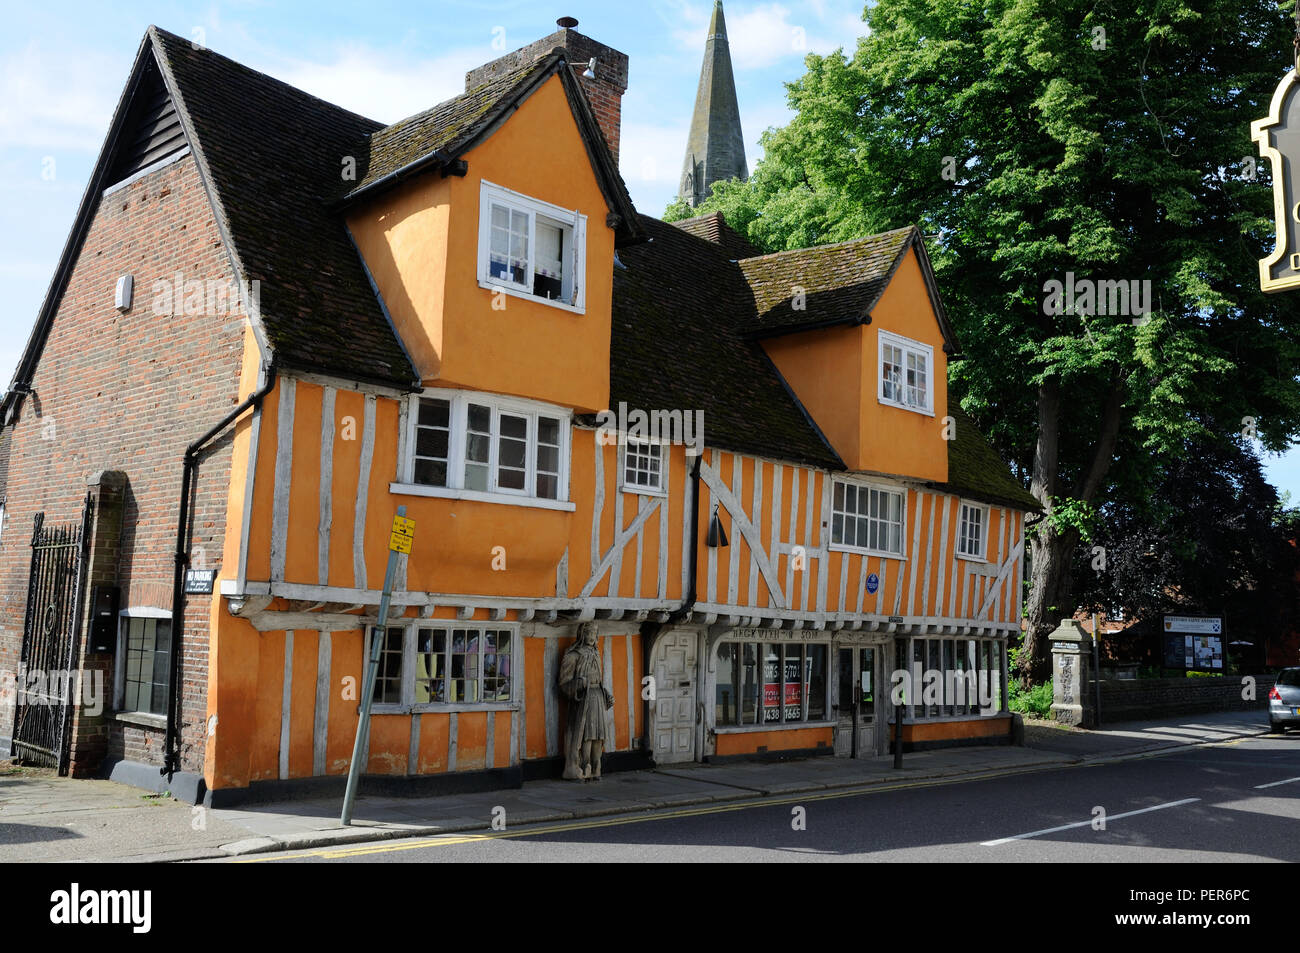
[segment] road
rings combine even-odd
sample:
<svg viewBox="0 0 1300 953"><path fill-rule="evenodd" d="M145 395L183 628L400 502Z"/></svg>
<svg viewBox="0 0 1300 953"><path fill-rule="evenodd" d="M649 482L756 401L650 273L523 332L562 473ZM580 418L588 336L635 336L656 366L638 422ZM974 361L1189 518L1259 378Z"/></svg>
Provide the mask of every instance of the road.
<svg viewBox="0 0 1300 953"><path fill-rule="evenodd" d="M1181 750L1173 753L969 781L911 784L609 817L432 838L376 842L235 859L241 863L368 862L567 862L941 861L948 862L1179 862L1300 861L1300 733L1280 737L1260 737Z"/></svg>

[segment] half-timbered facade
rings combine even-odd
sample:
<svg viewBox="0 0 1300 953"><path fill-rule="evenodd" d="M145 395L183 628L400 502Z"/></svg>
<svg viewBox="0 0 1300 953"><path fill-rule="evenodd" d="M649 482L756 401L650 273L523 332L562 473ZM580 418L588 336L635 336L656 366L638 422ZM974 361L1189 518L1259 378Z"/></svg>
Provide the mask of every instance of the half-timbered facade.
<svg viewBox="0 0 1300 953"><path fill-rule="evenodd" d="M382 639L365 783L389 790L467 789L559 774L566 714L556 675L579 622L595 621L609 691L606 756L610 767L734 757L883 754L895 728L891 689L907 671L901 729L906 745L1007 741L1006 640L1019 624L1026 516L1035 506L947 392L947 362L958 354L919 231L910 227L827 248L759 255L717 215L671 225L637 214L617 173L619 98L627 83L627 57L568 28L468 74L465 94L392 126L368 122L151 27L100 166L113 168L134 128L133 90L148 83L181 136L183 172L196 178L227 282L258 291L252 306L217 328L243 337L223 372L230 397L180 432L173 460L215 425L223 473L216 515L182 524L181 569L215 568L212 593L116 579L100 564L101 583L119 588L117 644L93 646L86 618L73 656L119 683L105 731L142 730L146 743L120 757L190 775L210 802L337 787L350 764L368 638ZM10 485L27 473L17 459L41 427L22 398L70 317L56 281L48 314L6 399ZM83 474L19 494L24 509L7 513L4 578L20 581L31 555L10 534L55 497L70 514L87 491ZM387 625L376 627L396 507L416 524L411 555L399 557ZM105 273L134 274L139 298L158 284L139 259L111 255ZM14 659L24 624L12 609L3 637ZM143 485L128 456L96 464ZM138 713L144 682L174 692ZM147 434L151 419L126 412L121 426ZM195 500L214 492L200 469Z"/></svg>

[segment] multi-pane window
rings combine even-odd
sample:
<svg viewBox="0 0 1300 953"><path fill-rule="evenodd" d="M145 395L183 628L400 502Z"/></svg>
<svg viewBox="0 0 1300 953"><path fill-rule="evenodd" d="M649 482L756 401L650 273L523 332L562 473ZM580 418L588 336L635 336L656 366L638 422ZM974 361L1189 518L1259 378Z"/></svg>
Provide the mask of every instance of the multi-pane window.
<svg viewBox="0 0 1300 953"><path fill-rule="evenodd" d="M823 643L805 644L782 643L723 642L718 645L718 660L715 696L715 719L717 725L783 724L825 720L827 716L827 697L829 646Z"/></svg>
<svg viewBox="0 0 1300 953"><path fill-rule="evenodd" d="M504 401L474 394L428 392L413 399L411 414L409 481L421 485L562 501L567 495L568 417L521 401Z"/></svg>
<svg viewBox="0 0 1300 953"><path fill-rule="evenodd" d="M397 704L401 702L402 680L402 666L404 650L404 628L400 626L389 626L387 630L381 650L372 702Z"/></svg>
<svg viewBox="0 0 1300 953"><path fill-rule="evenodd" d="M958 555L979 559L985 558L985 541L987 533L988 508L976 504L962 503L960 511L957 546Z"/></svg>
<svg viewBox="0 0 1300 953"><path fill-rule="evenodd" d="M583 274L585 234L585 216L485 182L482 186L479 279L485 286L506 288L512 292L582 309L584 302Z"/></svg>
<svg viewBox="0 0 1300 953"><path fill-rule="evenodd" d="M124 633L122 649L124 654L125 671L123 679L123 710L165 715L169 681L170 619L127 615L122 618Z"/></svg>
<svg viewBox="0 0 1300 953"><path fill-rule="evenodd" d="M933 382L932 377L933 349L929 346L881 330L879 337L880 375L879 398L881 402L927 413L933 412Z"/></svg>
<svg viewBox="0 0 1300 953"><path fill-rule="evenodd" d="M1003 664L1002 643L995 639L937 638L912 638L905 641L906 648L900 658L908 663L902 684L905 715L912 720L996 714L1002 710Z"/></svg>
<svg viewBox="0 0 1300 953"><path fill-rule="evenodd" d="M625 489L636 491L652 491L657 492L662 490L663 444L629 440L624 443L623 485Z"/></svg>
<svg viewBox="0 0 1300 953"><path fill-rule="evenodd" d="M835 480L832 497L832 541L834 545L898 555L903 554L903 492Z"/></svg>
<svg viewBox="0 0 1300 953"><path fill-rule="evenodd" d="M447 704L506 704L513 700L514 631L510 628L426 622L390 627L381 654L381 663L373 702L400 705Z"/></svg>
<svg viewBox="0 0 1300 953"><path fill-rule="evenodd" d="M489 248L489 272L494 278L526 286L529 261L529 216L524 212L515 210L506 205L493 203L491 209L490 243Z"/></svg>

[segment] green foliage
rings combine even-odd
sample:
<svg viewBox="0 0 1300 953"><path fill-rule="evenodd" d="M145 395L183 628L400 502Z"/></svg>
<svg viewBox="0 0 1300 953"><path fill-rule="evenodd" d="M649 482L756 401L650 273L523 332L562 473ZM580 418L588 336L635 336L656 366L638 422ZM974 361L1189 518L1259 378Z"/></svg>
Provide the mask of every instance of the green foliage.
<svg viewBox="0 0 1300 953"><path fill-rule="evenodd" d="M1042 718L1048 717L1053 700L1053 683L1049 681L1034 685L1027 689L1023 688L1013 679L1008 688L1008 703L1011 711Z"/></svg>
<svg viewBox="0 0 1300 953"><path fill-rule="evenodd" d="M1264 296L1258 289L1256 260L1271 248L1272 209L1266 162L1253 183L1239 176L1240 159L1254 154L1248 122L1265 114L1273 87L1288 64L1289 18L1270 0L1144 0L1124 5L1065 0L1046 7L1038 0L883 0L868 9L869 32L853 55L808 56L805 75L787 87L794 120L763 135L765 155L748 182L723 184L696 213L719 210L758 246L774 250L842 240L915 222L926 232L967 360L953 371L969 410L1012 411L1021 424L1005 425L1002 445L1027 466L1032 445L1032 392L1023 386L1055 374L1071 389L1063 430L1085 438L1061 441L1063 475L1072 476L1087 462L1104 387L1097 386L1102 369L1119 368L1129 425L1147 453L1175 449L1187 438L1238 429L1241 416L1254 416L1269 449L1281 447L1300 422L1300 344L1294 295ZM1043 315L1044 283L1069 271L1081 279L1152 280L1152 321L1139 328L1116 316ZM1106 48L1096 49L1094 26L1105 27Z"/></svg>
<svg viewBox="0 0 1300 953"><path fill-rule="evenodd" d="M748 182L721 185L696 213L719 210L756 245L770 251L844 240L913 223L922 228L964 359L949 365L949 387L1024 481L1032 471L1064 508L1047 525L1095 537L1119 504L1148 510L1173 461L1235 437L1252 417L1265 450L1283 450L1300 430L1300 294L1263 295L1256 265L1274 246L1270 167L1250 140L1250 121L1266 115L1273 90L1291 62L1292 17L1273 0L1056 0L880 0L867 8L867 30L854 52L807 56L805 75L787 87L793 120L763 135L764 156ZM1064 281L1069 272L1079 281L1151 282L1148 319L1044 309L1048 281ZM1046 552L1049 602L1074 606L1068 573L1053 575L1051 567L1079 554ZM1059 384L1060 404L1040 430L1039 383ZM1099 436L1114 395L1120 409L1113 451ZM1036 462L1036 446L1045 434L1060 451L1055 462ZM1183 476L1209 489L1208 469L1183 468ZM1165 523L1174 533L1198 519L1186 511ZM1259 164L1254 179L1243 176L1243 159ZM1242 536L1221 546L1254 545ZM1189 533L1179 560L1192 552ZM1078 562L1075 580L1091 572Z"/></svg>
<svg viewBox="0 0 1300 953"><path fill-rule="evenodd" d="M1059 534L1071 530L1076 531L1084 542L1091 541L1092 528L1097 516L1097 508L1085 501L1076 499L1056 497L1052 502L1052 509L1047 515Z"/></svg>
<svg viewBox="0 0 1300 953"><path fill-rule="evenodd" d="M661 220L667 222L674 222L690 218L697 214L696 210L683 199L679 197L667 206Z"/></svg>

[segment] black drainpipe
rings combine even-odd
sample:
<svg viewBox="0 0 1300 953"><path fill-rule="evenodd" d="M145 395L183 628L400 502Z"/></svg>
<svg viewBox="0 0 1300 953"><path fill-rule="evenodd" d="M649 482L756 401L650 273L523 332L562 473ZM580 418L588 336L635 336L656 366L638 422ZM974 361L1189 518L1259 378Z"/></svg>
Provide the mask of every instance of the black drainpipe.
<svg viewBox="0 0 1300 953"><path fill-rule="evenodd" d="M235 408L210 430L188 446L183 457L181 494L178 517L171 618L171 638L169 652L169 678L166 732L164 742L164 763L160 773L167 775L169 782L177 769L177 710L181 632L182 628L185 572L190 558L188 525L190 518L191 493L194 471L203 447L251 407L260 409L263 400L273 387L276 379L274 361L266 367L266 383Z"/></svg>

